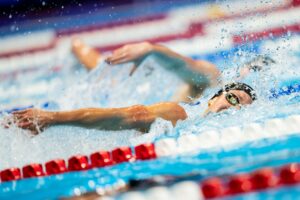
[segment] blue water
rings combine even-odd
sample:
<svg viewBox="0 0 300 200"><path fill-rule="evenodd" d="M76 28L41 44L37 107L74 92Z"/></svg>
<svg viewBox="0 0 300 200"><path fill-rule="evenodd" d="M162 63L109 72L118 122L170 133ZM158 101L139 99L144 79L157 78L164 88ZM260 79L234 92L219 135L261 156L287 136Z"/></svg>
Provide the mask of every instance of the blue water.
<svg viewBox="0 0 300 200"><path fill-rule="evenodd" d="M298 42L298 48L292 50L286 49L279 50L267 47L270 42L278 45L287 38L280 38L270 41L262 41L210 55L197 55L193 57L209 59L224 71L224 82L234 79L239 65L259 54L266 54L272 56L278 63L272 67L253 77L250 81L259 93L259 100L252 105L238 110L231 109L222 113L212 115L204 119L200 117L200 112L206 105L206 101L216 89L207 90L202 98L197 100L201 103L188 109L189 117L186 121L181 122L174 128L170 127L167 122L160 120L154 123L149 134L143 135L135 131L120 131L112 132L96 130L89 130L68 126L58 126L47 129L44 133L32 138L28 136L27 132L14 127L8 130L1 129L0 140L2 144L0 147L1 169L14 166L20 167L31 162L43 162L57 158L66 158L77 153L88 154L100 149L110 150L115 147L152 141L166 137L177 137L182 134L198 134L202 131L210 129L219 129L229 126L244 125L250 122L261 122L269 118L287 116L293 114L299 114L299 95L297 91L300 51L299 36L292 36L289 42ZM113 167L40 178L0 184L0 199L52 199L62 196L74 195L75 190L83 192L95 190L95 188L111 185L121 180L125 182L132 178L143 178L165 174L180 175L193 172L200 173L204 177L250 171L265 166L277 166L287 163L300 161L299 136L295 135L286 138L263 140L226 149L219 148L200 152L195 155L160 159L151 161L121 164ZM71 55L65 59L71 61L62 72L49 74L47 70L38 72L33 76L29 74L23 77L19 77L14 84L18 86L16 91L22 91L23 84L27 81L26 85L37 85L43 81L54 84L47 92L38 94L24 94L23 98L30 102L37 107L41 107L45 102L49 102L48 109L61 110L92 106L103 107L132 105L138 103L149 104L164 100L168 100L180 82L178 78L158 67L154 71L150 69L156 65L150 58L137 71L132 77L126 76L132 64L116 68L104 65L89 74L76 67ZM299 193L296 187L290 190L284 188L276 192L280 195L287 192L291 195ZM0 100L4 109L6 101L13 101L13 98L8 96ZM270 193L266 192L255 196L261 199ZM294 89L287 91L283 88L293 85ZM68 74L73 68L77 68L73 74ZM42 78L48 73L46 81ZM9 84L8 80L1 90ZM151 76L144 76L150 71ZM163 134L166 128L168 129L167 134ZM165 90L167 84L169 90Z"/></svg>

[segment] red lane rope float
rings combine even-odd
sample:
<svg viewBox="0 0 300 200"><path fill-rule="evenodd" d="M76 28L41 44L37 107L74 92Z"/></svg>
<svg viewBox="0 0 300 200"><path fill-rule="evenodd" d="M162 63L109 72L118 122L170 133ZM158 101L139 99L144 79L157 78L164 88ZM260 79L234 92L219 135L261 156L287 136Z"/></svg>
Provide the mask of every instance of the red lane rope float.
<svg viewBox="0 0 300 200"><path fill-rule="evenodd" d="M150 143L146 144L142 144L135 147L135 151L136 159L141 160L145 160L154 159L158 156L156 156L155 148L153 143Z"/></svg>
<svg viewBox="0 0 300 200"><path fill-rule="evenodd" d="M264 168L253 172L248 174L241 174L235 175L228 177L228 182L224 181L220 178L216 177L210 178L206 180L201 183L201 188L204 198L208 199L234 195L239 194L264 190L280 186L288 185L287 186L300 183L300 164L296 163L291 163L275 170L271 168Z"/></svg>
<svg viewBox="0 0 300 200"><path fill-rule="evenodd" d="M295 163L294 163L284 166L281 168L279 173L280 181L281 184L292 184L299 183L300 181L300 168L299 164Z"/></svg>
<svg viewBox="0 0 300 200"><path fill-rule="evenodd" d="M155 159L156 157L155 147L153 143L149 143L145 144L142 144L135 147L134 148L135 155L134 156L131 147L122 147L114 149L112 152L104 151L99 151L92 154L88 157L84 155L75 155L68 159L68 166L67 168L65 160L61 159L52 160L45 163L45 173L43 170L43 166L40 164L35 164L35 163L27 165L22 168L23 176L22 175L20 168L10 168L0 171L0 179L2 182L13 181L25 178L38 177L48 175L52 175L74 171L88 170L94 167L97 168L109 166L120 163L125 162L132 162L136 160L144 160Z"/></svg>
<svg viewBox="0 0 300 200"><path fill-rule="evenodd" d="M62 173L67 172L67 169L65 161L62 159L56 159L58 160L53 160L49 161L46 163L45 164L46 171L47 175L51 175L58 174Z"/></svg>
<svg viewBox="0 0 300 200"><path fill-rule="evenodd" d="M135 158L132 153L132 151L130 147L121 147L114 149L112 152L112 158L114 162L119 163L127 162L131 162L135 160Z"/></svg>
<svg viewBox="0 0 300 200"><path fill-rule="evenodd" d="M252 187L252 184L250 180L250 176L246 174L239 174L241 175L236 175L230 178L228 182L228 189L227 194L236 194L243 193L251 191Z"/></svg>
<svg viewBox="0 0 300 200"><path fill-rule="evenodd" d="M269 168L264 168L266 169L263 169L256 171L250 175L250 180L252 184L252 188L255 190L260 190L276 186L278 181L277 182L277 178L274 173L273 169Z"/></svg>
<svg viewBox="0 0 300 200"><path fill-rule="evenodd" d="M77 155L75 156L71 156L73 157L69 158L68 163L68 170L71 171L78 171L90 169L90 166L88 161L88 157L84 155Z"/></svg>
<svg viewBox="0 0 300 200"><path fill-rule="evenodd" d="M0 172L0 178L2 182L12 181L21 179L21 170L18 168L10 168L5 170L4 170Z"/></svg>
<svg viewBox="0 0 300 200"><path fill-rule="evenodd" d="M219 197L223 196L225 191L224 188L222 181L220 178L214 177L216 178L212 178L208 179L202 183L201 187L202 193L205 198L212 198Z"/></svg>
<svg viewBox="0 0 300 200"><path fill-rule="evenodd" d="M34 163L27 165L22 168L23 178L27 178L36 177L44 176L45 174L43 170L43 168L42 164Z"/></svg>
<svg viewBox="0 0 300 200"><path fill-rule="evenodd" d="M96 152L90 155L90 158L92 167L104 167L109 166L114 164L114 163L111 158L110 152L106 151L98 151L100 152Z"/></svg>

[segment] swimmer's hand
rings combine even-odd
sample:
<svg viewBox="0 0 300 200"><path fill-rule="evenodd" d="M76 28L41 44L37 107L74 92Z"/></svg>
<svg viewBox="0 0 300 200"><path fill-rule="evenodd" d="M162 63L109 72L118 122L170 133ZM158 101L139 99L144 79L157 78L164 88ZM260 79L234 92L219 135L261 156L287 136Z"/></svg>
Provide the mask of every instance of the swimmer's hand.
<svg viewBox="0 0 300 200"><path fill-rule="evenodd" d="M30 130L32 134L36 135L42 132L47 126L51 124L51 123L54 119L54 114L53 112L49 112L37 109L25 109L27 110L17 111L12 113L13 115L13 120L16 124L19 127L23 129Z"/></svg>
<svg viewBox="0 0 300 200"><path fill-rule="evenodd" d="M132 61L136 61L140 59L144 56L151 52L153 48L153 46L151 43L147 42L140 42L142 43L137 43L126 45L113 51L112 55L108 57L107 56L106 62L113 65L124 63Z"/></svg>

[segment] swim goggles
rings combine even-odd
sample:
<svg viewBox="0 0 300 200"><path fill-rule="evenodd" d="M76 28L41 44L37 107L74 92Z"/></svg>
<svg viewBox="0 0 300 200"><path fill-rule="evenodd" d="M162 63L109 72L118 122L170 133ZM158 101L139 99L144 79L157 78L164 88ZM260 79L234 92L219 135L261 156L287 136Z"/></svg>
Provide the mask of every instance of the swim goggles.
<svg viewBox="0 0 300 200"><path fill-rule="evenodd" d="M228 103L234 106L236 106L240 104L239 99L236 95L230 92L223 92L224 96L225 94L225 99L226 99Z"/></svg>
<svg viewBox="0 0 300 200"><path fill-rule="evenodd" d="M244 83L238 82L235 82L227 84L221 89L212 97L210 98L212 99L216 97L221 95L221 94L225 92L229 92L231 90L240 90L245 92L250 96L253 101L257 99L257 96L253 88L248 85Z"/></svg>

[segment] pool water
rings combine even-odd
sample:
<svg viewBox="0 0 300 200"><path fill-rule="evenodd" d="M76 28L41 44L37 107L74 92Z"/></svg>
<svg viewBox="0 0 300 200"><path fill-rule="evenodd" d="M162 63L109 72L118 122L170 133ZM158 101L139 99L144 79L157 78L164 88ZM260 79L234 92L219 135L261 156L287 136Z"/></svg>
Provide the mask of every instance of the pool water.
<svg viewBox="0 0 300 200"><path fill-rule="evenodd" d="M86 129L70 126L57 126L48 128L40 135L31 138L29 133L14 126L8 129L0 128L0 155L1 161L0 170L11 167L20 167L29 163L43 163L49 160L59 158L65 159L76 154L89 154L98 150L111 150L120 146L131 146L147 142L152 142L165 138L177 138L182 135L189 134L199 134L208 130L221 130L227 127L242 126L255 122L261 123L270 118L283 117L300 113L299 107L300 103L299 93L295 92L272 99L272 91L282 92L282 88L300 84L299 68L300 58L300 35L291 35L285 37L245 44L229 50L208 55L193 55L194 58L204 58L214 63L223 71L224 83L229 82L236 78L236 73L242 64L260 54L271 56L277 63L257 74L251 75L246 81L254 87L258 94L259 98L256 102L239 110L231 109L221 113L211 115L204 119L199 115L206 105L207 99L211 97L216 88L207 89L199 100L200 104L195 106L186 106L190 117L173 127L166 121L159 119L152 125L150 133L143 135L134 130L118 131L107 131ZM75 172L40 178L28 179L0 184L0 199L54 199L59 197L76 195L120 182L125 182L134 178L140 179L160 175L181 175L193 172L201 174L203 178L211 176L251 171L266 166L279 166L287 163L300 161L299 135L259 140L254 143L247 143L240 146L221 147L201 151L191 155L183 155L142 162L125 163L106 168L96 169L80 172ZM131 63L113 67L103 63L96 69L89 73L80 68L73 57L69 54L59 63L51 63L48 68L19 76L16 81L6 80L1 83L0 90L2 94L9 87L10 91L16 92L31 105L42 108L48 102L46 109L53 110L65 110L86 107L119 107L137 104L150 104L171 99L172 95L182 81L173 74L158 65L154 57L148 57L141 65L133 76L129 76L128 71L133 67ZM1 108L6 109L11 108L11 102L18 106L18 101L11 93L0 97ZM292 196L299 193L299 186L288 189L284 188L277 191L278 195L288 193ZM263 199L271 192L267 191L260 194L256 194L258 199ZM64 64L64 68L57 72L53 71L53 66ZM32 86L36 88L34 92L25 89ZM46 93L44 89L39 91L43 85L47 88ZM4 113L2 119L8 115Z"/></svg>

